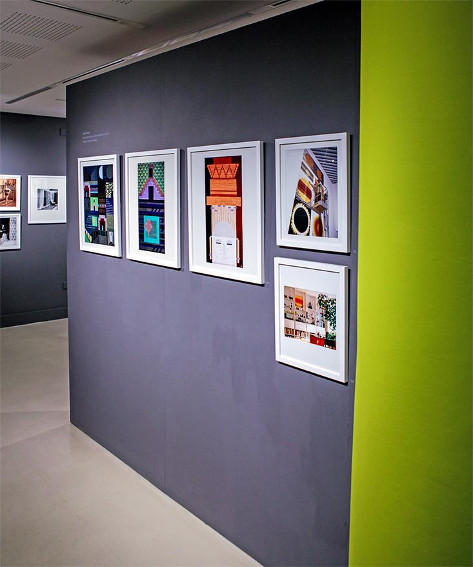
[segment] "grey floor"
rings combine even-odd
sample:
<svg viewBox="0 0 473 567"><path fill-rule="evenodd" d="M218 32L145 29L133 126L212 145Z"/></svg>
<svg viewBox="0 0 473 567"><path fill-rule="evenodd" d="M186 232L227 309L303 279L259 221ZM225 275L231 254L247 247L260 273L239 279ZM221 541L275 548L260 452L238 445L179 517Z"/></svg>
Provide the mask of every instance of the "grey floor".
<svg viewBox="0 0 473 567"><path fill-rule="evenodd" d="M1 350L1 566L168 566L256 566L256 562L145 480L119 460L69 423L68 397L67 319L8 328L0 330Z"/></svg>

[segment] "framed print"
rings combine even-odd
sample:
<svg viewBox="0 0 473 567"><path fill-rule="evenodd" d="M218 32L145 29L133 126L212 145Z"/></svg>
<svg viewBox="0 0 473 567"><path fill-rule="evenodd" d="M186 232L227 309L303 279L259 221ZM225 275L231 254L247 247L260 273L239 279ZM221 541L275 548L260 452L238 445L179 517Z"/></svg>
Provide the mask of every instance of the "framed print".
<svg viewBox="0 0 473 567"><path fill-rule="evenodd" d="M120 235L121 231L120 216L120 205L118 155L114 154L102 156L82 158L78 158L79 218L79 232L80 250L117 257L121 256Z"/></svg>
<svg viewBox="0 0 473 567"><path fill-rule="evenodd" d="M66 176L48 176L28 175L28 224L53 223L66 223Z"/></svg>
<svg viewBox="0 0 473 567"><path fill-rule="evenodd" d="M280 258L276 257L274 265L275 275L275 326L276 360L283 363L341 382L347 382L347 366L348 300L347 293L348 267L342 266Z"/></svg>
<svg viewBox="0 0 473 567"><path fill-rule="evenodd" d="M276 180L277 244L282 246L347 253L350 249L350 194L349 171L349 135L345 133L279 139L275 140L276 162Z"/></svg>
<svg viewBox="0 0 473 567"><path fill-rule="evenodd" d="M14 175L0 174L0 212L5 211L20 211L21 187L21 175Z"/></svg>
<svg viewBox="0 0 473 567"><path fill-rule="evenodd" d="M126 257L133 260L180 269L180 194L179 149L169 149L156 151L125 153L125 211L126 233Z"/></svg>
<svg viewBox="0 0 473 567"><path fill-rule="evenodd" d="M263 263L263 202L262 141L254 141L239 143L187 148L188 170L189 244L190 270L195 272L258 284L264 284Z"/></svg>
<svg viewBox="0 0 473 567"><path fill-rule="evenodd" d="M20 249L21 245L21 214L0 214L0 250L9 250Z"/></svg>

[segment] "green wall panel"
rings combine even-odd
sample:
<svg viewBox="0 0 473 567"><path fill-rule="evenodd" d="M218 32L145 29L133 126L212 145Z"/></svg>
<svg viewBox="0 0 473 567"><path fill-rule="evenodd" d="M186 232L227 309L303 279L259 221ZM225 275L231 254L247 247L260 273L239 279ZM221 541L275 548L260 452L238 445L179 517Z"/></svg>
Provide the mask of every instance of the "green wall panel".
<svg viewBox="0 0 473 567"><path fill-rule="evenodd" d="M358 340L350 540L350 565L471 565L472 401L471 392L472 316L472 105L471 62L472 2L362 2L362 14Z"/></svg>

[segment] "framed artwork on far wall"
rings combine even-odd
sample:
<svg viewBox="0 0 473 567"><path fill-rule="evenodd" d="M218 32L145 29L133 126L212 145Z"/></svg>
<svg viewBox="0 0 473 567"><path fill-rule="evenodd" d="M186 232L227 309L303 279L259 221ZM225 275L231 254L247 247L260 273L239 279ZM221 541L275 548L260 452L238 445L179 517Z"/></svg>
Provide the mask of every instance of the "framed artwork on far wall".
<svg viewBox="0 0 473 567"><path fill-rule="evenodd" d="M0 214L0 250L13 250L21 248L21 214Z"/></svg>
<svg viewBox="0 0 473 567"><path fill-rule="evenodd" d="M28 224L55 223L66 223L66 176L50 176L28 175Z"/></svg>
<svg viewBox="0 0 473 567"><path fill-rule="evenodd" d="M331 134L279 139L275 140L276 162L276 177L277 245L282 246L345 253L350 252L350 222L349 135L345 133Z"/></svg>
<svg viewBox="0 0 473 567"><path fill-rule="evenodd" d="M179 269L181 264L180 251L180 173L178 148L154 151L125 153L125 205L126 239L126 257L132 260Z"/></svg>
<svg viewBox="0 0 473 567"><path fill-rule="evenodd" d="M120 193L119 174L119 158L117 154L82 158L78 158L79 229L80 250L116 257L121 257Z"/></svg>
<svg viewBox="0 0 473 567"><path fill-rule="evenodd" d="M346 383L348 379L347 365L348 321L348 268L343 266L281 258L276 257L274 263L275 299L275 332L276 360L294 367L340 382Z"/></svg>
<svg viewBox="0 0 473 567"><path fill-rule="evenodd" d="M20 211L21 189L21 175L14 175L0 174L0 212L13 211Z"/></svg>
<svg viewBox="0 0 473 567"><path fill-rule="evenodd" d="M262 152L263 144L260 140L211 146L192 147L187 149L188 172L189 252L191 271L214 276L259 284L264 284L263 261L263 167Z"/></svg>

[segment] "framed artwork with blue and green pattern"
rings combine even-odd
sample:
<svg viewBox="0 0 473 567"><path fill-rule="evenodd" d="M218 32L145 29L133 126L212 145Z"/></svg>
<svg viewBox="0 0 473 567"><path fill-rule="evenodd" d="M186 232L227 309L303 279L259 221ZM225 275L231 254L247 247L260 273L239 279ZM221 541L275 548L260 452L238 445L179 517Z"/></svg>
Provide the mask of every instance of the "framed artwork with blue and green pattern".
<svg viewBox="0 0 473 567"><path fill-rule="evenodd" d="M126 214L126 257L132 260L174 268L180 268L180 194L179 171L179 149L125 153L125 192Z"/></svg>
<svg viewBox="0 0 473 567"><path fill-rule="evenodd" d="M79 211L79 241L81 250L110 256L121 257L120 197L119 170L119 157L116 153L111 155L78 158Z"/></svg>

